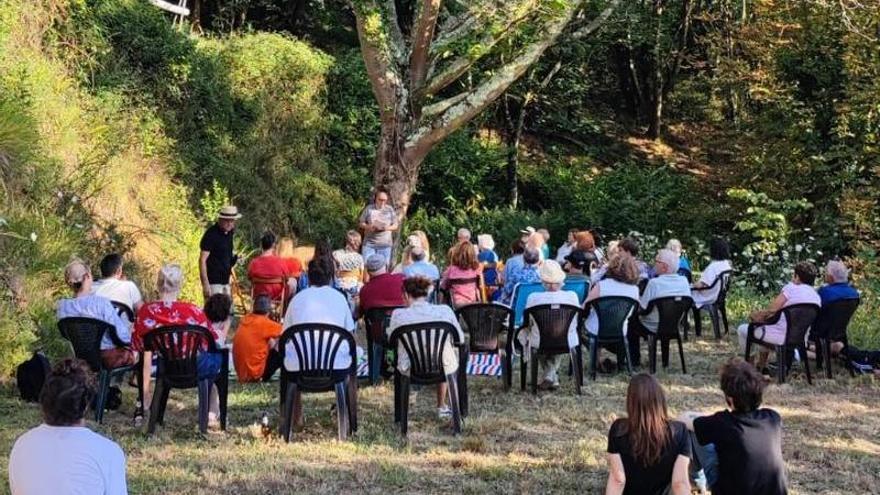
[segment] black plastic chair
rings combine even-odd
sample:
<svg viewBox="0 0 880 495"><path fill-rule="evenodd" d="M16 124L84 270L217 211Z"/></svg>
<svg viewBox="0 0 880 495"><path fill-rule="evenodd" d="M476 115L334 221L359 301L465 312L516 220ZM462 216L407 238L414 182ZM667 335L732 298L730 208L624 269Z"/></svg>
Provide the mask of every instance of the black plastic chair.
<svg viewBox="0 0 880 495"><path fill-rule="evenodd" d="M207 430L210 391L212 384L217 386L220 410L220 422L222 431L226 429L228 388L228 349L219 348L207 328L195 325L162 326L144 334L144 348L157 355L156 385L151 406L147 432L149 436L155 431L156 423L164 425L164 416L171 388L185 389L198 388L198 409L199 431L204 434ZM202 352L216 353L222 355L221 370L215 378L198 379L197 355Z"/></svg>
<svg viewBox="0 0 880 495"><path fill-rule="evenodd" d="M395 329L389 340L389 345L395 350L401 345L410 362L410 376L401 374L395 365L395 396L394 419L400 426L402 435L407 436L410 384L431 385L446 382L448 386L449 400L453 415L453 433L461 434L462 416L460 406L460 396L458 378L458 373L446 374L443 366L442 353L447 341L456 347L461 345L458 333L454 326L447 322L428 322L402 326ZM397 359L401 357L398 352ZM460 362L459 366L465 365Z"/></svg>
<svg viewBox="0 0 880 495"><path fill-rule="evenodd" d="M694 304L690 296L669 296L650 300L647 308L639 313L643 316L648 315L656 308L659 318L657 332L646 332L650 356L650 370L652 374L656 373L656 361L657 343L659 340L661 347L661 358L663 367L667 368L669 364L669 351L670 341L674 340L677 342L681 365L682 373L687 374L680 329L682 320L687 318L688 312Z"/></svg>
<svg viewBox="0 0 880 495"><path fill-rule="evenodd" d="M387 337L386 333L393 311L400 307L382 307L378 308L371 308L364 313L364 323L366 331L367 349L367 355L369 378L370 383L374 385L378 384L380 376L383 376L383 372L382 365L385 361L384 352L387 347Z"/></svg>
<svg viewBox="0 0 880 495"><path fill-rule="evenodd" d="M105 334L109 336L114 345L118 347L127 347L128 345L120 340L113 325L97 319L78 317L70 317L59 320L57 325L61 335L71 343L75 356L85 361L98 376L98 386L95 407L95 419L98 423L102 423L106 400L112 378L133 370L135 366L131 365L114 368L105 368L101 356L101 343Z"/></svg>
<svg viewBox="0 0 880 495"><path fill-rule="evenodd" d="M584 313L585 320L590 311L596 311L598 320L598 331L596 335L591 334L583 327L581 341L586 343L590 352L590 366L589 370L591 379L596 380L598 361L598 351L600 347L607 347L616 351L618 371L621 367L621 363L625 361L629 374L633 373L631 359L623 327L638 306L640 301L629 297L621 296L605 296L593 300L587 303Z"/></svg>
<svg viewBox="0 0 880 495"><path fill-rule="evenodd" d="M827 379L832 379L831 354L831 342L840 342L844 344L844 351L848 346L847 327L852 317L860 304L860 299L843 299L822 306L815 322L811 329L809 339L815 343L817 371L823 366L823 360ZM855 372L849 364L845 366L853 377Z"/></svg>
<svg viewBox="0 0 880 495"><path fill-rule="evenodd" d="M751 347L753 343L776 350L777 357L777 379L779 384L784 383L786 375L792 363L794 350L798 351L805 370L808 383L812 384L811 376L805 341L807 333L819 314L820 306L815 304L795 304L783 308L766 321L760 324L750 323L748 327L748 332L744 357L747 361L750 359ZM786 322L786 336L782 345L771 344L763 341L763 332L760 336L756 335L758 329L770 324L777 323L783 314Z"/></svg>
<svg viewBox="0 0 880 495"><path fill-rule="evenodd" d="M569 329L573 321L579 326L582 311L579 306L564 304L543 304L530 307L525 310L522 330L528 331L533 321L539 332L540 338L540 347L531 349L529 360L531 393L537 394L538 356L552 356L566 354L570 356L574 377L575 392L580 395L583 382L583 369L580 351L580 342L574 347L569 346L568 337ZM525 352L521 352L521 390L525 390L526 383L525 360Z"/></svg>
<svg viewBox="0 0 880 495"><path fill-rule="evenodd" d="M463 324L463 329L469 338L461 346L463 366L460 367L459 374L461 393L460 401L463 417L468 415L468 396L466 364L471 353L478 353L500 355L503 347L504 353L502 360L502 378L506 391L511 387L512 356L511 341L513 337L509 326L513 320L513 312L509 307L498 304L477 303L464 306L456 310L456 315ZM503 333L507 333L507 343L503 344L500 339Z"/></svg>
<svg viewBox="0 0 880 495"><path fill-rule="evenodd" d="M706 311L709 315L712 323L715 339L721 339L721 324L723 323L725 335L729 333L729 329L726 305L726 296L729 289L732 270L724 270L715 279L712 284L707 287L699 289L693 288L691 292L704 292L709 291L720 285L718 295L715 301L698 306L695 303L692 308L694 320L694 331L696 336L701 336L701 311ZM685 340L687 340L687 326L685 326Z"/></svg>
<svg viewBox="0 0 880 495"><path fill-rule="evenodd" d="M281 367L280 393L281 401L281 423L280 432L286 443L290 441L293 419L300 416L302 392L325 392L335 390L337 402L338 440L346 440L350 434L357 430L357 408L356 401L357 373L356 344L353 334L340 327L326 324L306 323L292 326L285 330L279 340L279 348L285 355L289 344L297 358L300 370L290 372L285 366ZM335 370L334 365L343 343L347 343L351 366L344 370Z"/></svg>
<svg viewBox="0 0 880 495"><path fill-rule="evenodd" d="M116 301L110 301L119 316L132 324L135 320L135 315L132 309L127 305L123 303Z"/></svg>

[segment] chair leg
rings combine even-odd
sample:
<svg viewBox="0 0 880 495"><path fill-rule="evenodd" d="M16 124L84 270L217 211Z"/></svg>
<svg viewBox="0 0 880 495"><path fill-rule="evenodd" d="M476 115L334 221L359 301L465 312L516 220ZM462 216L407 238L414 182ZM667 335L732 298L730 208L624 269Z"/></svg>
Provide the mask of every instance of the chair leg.
<svg viewBox="0 0 880 495"><path fill-rule="evenodd" d="M526 385L526 363L524 354L526 353L524 348L520 354L520 379L521 391L525 391Z"/></svg>
<svg viewBox="0 0 880 495"><path fill-rule="evenodd" d="M409 396L410 392L410 377L405 375L400 375L401 388L400 405L401 412L400 427L402 436L406 437L408 429Z"/></svg>
<svg viewBox="0 0 880 495"><path fill-rule="evenodd" d="M530 352L529 369L530 367L530 385L532 394L535 395L537 394L537 379L538 369L537 356L538 354L535 349L531 349Z"/></svg>
<svg viewBox="0 0 880 495"><path fill-rule="evenodd" d="M812 380L810 367L805 344L801 343L798 347L798 351L801 357L801 361L803 365L806 375L808 384L812 386Z"/></svg>
<svg viewBox="0 0 880 495"><path fill-rule="evenodd" d="M368 358L369 359L368 366L370 382L373 385L377 385L379 381L380 371L382 360L382 348L374 343L370 342L370 350Z"/></svg>
<svg viewBox="0 0 880 495"><path fill-rule="evenodd" d="M595 381L597 379L598 355L598 341L595 339L589 339L590 362L589 367L591 379Z"/></svg>
<svg viewBox="0 0 880 495"><path fill-rule="evenodd" d="M724 327L724 334L727 335L729 334L729 326L727 313L726 306L726 302L724 302L718 305L719 314Z"/></svg>
<svg viewBox="0 0 880 495"><path fill-rule="evenodd" d="M204 434L207 432L209 407L210 403L210 393L212 382L211 380L199 380L198 385L198 424L200 433Z"/></svg>
<svg viewBox="0 0 880 495"><path fill-rule="evenodd" d="M716 340L721 340L720 318L718 309L716 304L712 304L709 309L709 312L713 329L714 335Z"/></svg>
<svg viewBox="0 0 880 495"><path fill-rule="evenodd" d="M817 357L820 349L820 347L824 356L824 360L823 364L825 369L827 379L832 379L832 369L831 346L830 339L820 339L819 343L817 343ZM817 371L818 369L818 363L817 361Z"/></svg>
<svg viewBox="0 0 880 495"><path fill-rule="evenodd" d="M347 396L347 401L349 409L349 416L350 430L352 433L357 431L358 427L357 404L358 386L358 382L356 374L346 378Z"/></svg>
<svg viewBox="0 0 880 495"><path fill-rule="evenodd" d="M160 405L159 412L157 420L160 425L164 426L164 418L167 407L167 403L169 399L171 387L166 383L163 389L161 396L158 397L160 401ZM156 398L156 394L154 394L154 401Z"/></svg>
<svg viewBox="0 0 880 495"><path fill-rule="evenodd" d="M657 339L656 335L648 335L648 347L650 355L649 356L649 361L650 373L655 375L657 368L657 358L656 354L657 350Z"/></svg>
<svg viewBox="0 0 880 495"><path fill-rule="evenodd" d="M219 418L221 430L225 432L227 425L228 399L228 381L229 377L228 362L228 352L224 359L225 364L221 369L221 373L214 382L217 387L219 407Z"/></svg>
<svg viewBox="0 0 880 495"><path fill-rule="evenodd" d="M676 339L678 347L680 358L681 363L682 371L683 374L687 374L687 373L684 354L683 349L683 344L681 338L677 338L679 339Z"/></svg>
<svg viewBox="0 0 880 495"><path fill-rule="evenodd" d="M337 403L338 440L343 441L347 440L350 429L349 416L349 407L346 399L347 394L345 381L340 381L335 384L335 388Z"/></svg>
<svg viewBox="0 0 880 495"><path fill-rule="evenodd" d="M505 351L505 354L502 360L502 377L504 384L504 390L509 391L512 387L512 358L509 353Z"/></svg>
<svg viewBox="0 0 880 495"><path fill-rule="evenodd" d="M468 403L467 386L468 388L467 379L467 364L469 356L469 349L465 346L460 347L460 360L458 372L458 381L461 390L460 397L460 408L462 417L466 417L468 414Z"/></svg>
<svg viewBox="0 0 880 495"><path fill-rule="evenodd" d="M457 435L461 434L462 428L462 414L460 406L460 397L458 387L458 380L456 374L448 374L446 376L447 388L449 397L448 397L453 417L453 434Z"/></svg>
<svg viewBox="0 0 880 495"><path fill-rule="evenodd" d="M660 344L661 352L661 362L664 369L669 368L669 363L670 339L666 337L661 337L663 338L658 338Z"/></svg>
<svg viewBox="0 0 880 495"><path fill-rule="evenodd" d="M700 309L695 306L692 309L694 320L694 331L695 337L701 337L701 313Z"/></svg>
<svg viewBox="0 0 880 495"><path fill-rule="evenodd" d="M575 391L577 395L581 395L582 377L582 369L580 365L579 352L578 348L570 348L571 367L573 374L573 379L574 383Z"/></svg>
<svg viewBox="0 0 880 495"><path fill-rule="evenodd" d="M395 370L394 377L394 420L395 424L399 424L401 420L402 411L401 410L401 394L402 390L401 376L399 372Z"/></svg>
<svg viewBox="0 0 880 495"><path fill-rule="evenodd" d="M154 433L157 422L158 424L161 405L161 398L164 393L165 385L163 379L157 379L152 402L150 406L150 413L148 423L147 434L151 435Z"/></svg>
<svg viewBox="0 0 880 495"><path fill-rule="evenodd" d="M98 392L95 401L95 419L100 424L102 423L104 411L106 406L106 400L109 390L110 374L108 370L102 369L99 374Z"/></svg>
<svg viewBox="0 0 880 495"><path fill-rule="evenodd" d="M631 377L633 373L632 361L627 343L625 338L621 339L619 346L620 345L623 347L626 358L626 363L628 372Z"/></svg>
<svg viewBox="0 0 880 495"><path fill-rule="evenodd" d="M290 442L293 427L294 417L294 406L296 390L296 387L294 383L287 383L283 395L284 399L282 405L281 435L286 443Z"/></svg>
<svg viewBox="0 0 880 495"><path fill-rule="evenodd" d="M788 350L786 346L776 346L777 356L777 380L780 385L784 383L787 372L787 368L789 367L789 361Z"/></svg>

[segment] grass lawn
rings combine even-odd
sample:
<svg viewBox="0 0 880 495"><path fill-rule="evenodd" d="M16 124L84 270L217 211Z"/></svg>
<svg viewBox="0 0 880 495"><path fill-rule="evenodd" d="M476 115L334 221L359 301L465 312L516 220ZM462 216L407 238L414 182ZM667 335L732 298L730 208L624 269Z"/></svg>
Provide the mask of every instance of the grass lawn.
<svg viewBox="0 0 880 495"><path fill-rule="evenodd" d="M329 412L333 394L306 395L306 429L290 444L261 437L257 423L264 410L277 419L277 382L266 385L232 385L229 398L230 426L226 433L211 433L204 439L196 433L196 391L172 391L164 426L150 439L130 425L133 389L126 387L122 412L107 413L104 426L90 425L120 443L127 455L129 488L132 493L380 493L599 493L604 487L606 433L613 419L624 412L627 377L600 375L597 382L587 381L583 396L575 396L570 380L563 376L561 389L554 393L504 393L500 381L485 378L470 380L471 411L462 436L455 438L434 413L434 390L425 388L414 398L408 442L401 439L392 423L393 390L389 384L361 389L359 399L360 429L352 442L337 443L335 423ZM880 493L880 384L868 376L854 379L835 367L835 380L817 379L811 388L797 371L787 384L768 386L764 404L779 411L784 419L784 452L792 493L850 494ZM690 374L682 376L674 359L668 372L657 373L666 390L671 415L686 410L716 411L724 404L716 380L718 363L735 354L733 335L718 344L705 337L684 345ZM16 436L39 423L38 406L19 402L12 387L0 389L0 493L9 490L6 469L8 454Z"/></svg>

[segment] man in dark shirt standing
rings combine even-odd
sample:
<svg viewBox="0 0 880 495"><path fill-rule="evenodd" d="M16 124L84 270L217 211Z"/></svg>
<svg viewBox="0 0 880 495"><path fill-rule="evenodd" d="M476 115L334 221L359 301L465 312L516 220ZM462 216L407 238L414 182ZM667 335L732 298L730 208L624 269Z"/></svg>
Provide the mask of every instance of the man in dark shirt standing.
<svg viewBox="0 0 880 495"><path fill-rule="evenodd" d="M761 374L750 364L739 358L734 358L724 365L721 371L721 388L725 395L729 409L710 415L702 415L698 413L684 413L680 419L694 434L696 441L694 447L695 460L702 468L712 493L718 495L787 495L785 467L782 455L782 420L777 412L768 408L760 408L765 383Z"/></svg>
<svg viewBox="0 0 880 495"><path fill-rule="evenodd" d="M206 230L200 242L199 272L204 296L206 300L213 294L222 293L231 296L230 283L232 268L238 259L233 253L233 239L235 224L241 217L237 207L228 205L220 209L217 222Z"/></svg>

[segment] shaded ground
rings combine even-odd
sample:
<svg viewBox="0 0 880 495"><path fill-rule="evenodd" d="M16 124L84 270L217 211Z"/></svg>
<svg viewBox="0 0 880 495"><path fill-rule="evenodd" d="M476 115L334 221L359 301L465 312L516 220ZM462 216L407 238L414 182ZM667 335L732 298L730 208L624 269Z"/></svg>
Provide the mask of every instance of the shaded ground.
<svg viewBox="0 0 880 495"><path fill-rule="evenodd" d="M504 394L500 383L491 379L471 380L471 414L462 436L455 439L433 413L433 389L422 390L414 400L408 443L401 439L392 425L392 388L388 385L360 389L360 430L353 442L335 442L335 420L329 415L332 395L306 396L306 430L290 444L261 437L257 423L263 411L270 411L274 421L277 404L277 384L232 386L230 400L230 430L226 433L212 433L204 440L196 432L195 391L173 391L164 427L150 440L129 425L133 390L127 387L123 413L109 413L100 431L121 443L127 455L129 487L132 493L347 493L598 493L604 488L606 432L612 421L624 411L626 376L600 376L597 382L588 382L581 397L576 396L565 376L558 392L535 397L517 390ZM811 388L800 375L784 386L769 386L765 403L781 412L785 424L784 447L792 494L880 494L880 383L864 376L853 380L838 370L834 380L819 379ZM735 352L732 336L719 343L704 339L685 344L690 375L680 374L674 360L670 371L657 374L668 395L670 412L718 409L724 403L716 384L717 365ZM13 439L39 421L37 406L20 403L9 387L0 392L0 494L8 489L6 466Z"/></svg>

